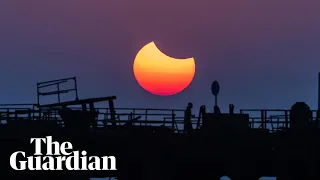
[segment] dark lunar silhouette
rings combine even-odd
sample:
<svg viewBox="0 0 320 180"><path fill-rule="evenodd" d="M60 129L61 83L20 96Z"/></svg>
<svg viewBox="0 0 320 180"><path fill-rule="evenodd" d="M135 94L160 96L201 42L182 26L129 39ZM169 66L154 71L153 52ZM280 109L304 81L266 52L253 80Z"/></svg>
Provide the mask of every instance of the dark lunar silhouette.
<svg viewBox="0 0 320 180"><path fill-rule="evenodd" d="M115 108L115 96L97 98L79 99L76 78L68 78L52 81L37 83L38 103L34 104L11 104L3 105L0 112L1 124L0 136L1 150L1 179L25 179L29 178L42 180L59 179L71 179L84 180L90 177L116 177L120 180L131 180L174 179L189 180L200 179L217 180L226 175L233 180L256 180L263 176L276 176L280 180L307 180L320 179L318 162L319 156L319 131L318 127L319 111L312 111L304 102L297 102L288 110L243 109L237 114L232 103L229 107L229 113L221 112L216 100L220 88L217 80L213 84L211 90L215 97L214 109L207 110L205 106L200 107L198 117L192 116L192 103L189 103L185 110L157 109L139 109ZM70 141L74 146L74 150L86 150L89 156L115 156L117 160L117 171L13 171L9 164L9 158L12 153L21 150L26 152L27 156L33 156L35 146L30 144L30 137L44 137L49 135L53 136L53 140L61 142ZM40 97L50 95L57 95L57 102L52 104L40 104ZM59 96L64 93L76 93L73 101L62 101ZM97 102L108 102L109 108L95 108ZM72 88L63 89L62 84L72 83ZM47 87L57 87L55 91L42 91Z"/></svg>

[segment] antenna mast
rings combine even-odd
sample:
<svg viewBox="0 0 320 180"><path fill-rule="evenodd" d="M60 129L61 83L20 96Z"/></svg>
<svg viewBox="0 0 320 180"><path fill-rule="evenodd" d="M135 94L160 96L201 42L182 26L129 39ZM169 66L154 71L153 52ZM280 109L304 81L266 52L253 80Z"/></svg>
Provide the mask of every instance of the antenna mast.
<svg viewBox="0 0 320 180"><path fill-rule="evenodd" d="M319 71L318 78L318 110L320 110L320 73Z"/></svg>

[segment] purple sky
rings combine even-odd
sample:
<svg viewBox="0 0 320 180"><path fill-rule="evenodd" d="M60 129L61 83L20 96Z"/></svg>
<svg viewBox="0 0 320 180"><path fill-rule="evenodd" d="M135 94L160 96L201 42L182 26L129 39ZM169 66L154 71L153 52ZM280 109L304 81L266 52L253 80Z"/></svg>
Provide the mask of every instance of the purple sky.
<svg viewBox="0 0 320 180"><path fill-rule="evenodd" d="M219 100L222 110L226 109L229 103L234 103L236 108L289 108L295 101L306 101L311 107L316 108L317 100L317 74L320 69L320 0L215 0L107 0L56 0L52 1L36 0L21 1L11 0L0 0L0 97L2 103L24 103L36 101L35 90L37 81L75 76L79 79L80 97L118 95L117 106L128 107L184 108L190 100L197 109L201 104L212 106L214 101L210 91L211 81L216 80L220 81L221 89ZM138 85L133 77L132 66L135 55L139 49L150 41L155 41L162 51L171 56L178 57L196 57L196 76L191 86L181 93L172 97L160 97L149 94Z"/></svg>
<svg viewBox="0 0 320 180"><path fill-rule="evenodd" d="M53 1L33 0L26 1L2 0L0 4L0 95L2 103L35 102L35 82L73 76L78 76L81 97L117 95L118 99L115 105L125 107L151 107L184 108L190 100L196 108L203 104L210 106L214 103L210 88L212 80L219 80L221 87L219 101L222 109L226 109L229 103L234 103L236 108L287 108L297 101L305 101L315 109L317 102L317 74L320 63L320 20L320 2L316 0L274 0L263 1L249 0L214 1L210 0L163 0L159 1L143 0L57 0ZM196 75L192 84L184 92L172 97L158 97L145 92L134 80L132 69L133 60L138 50L149 41L155 41L162 51L171 56L178 57L194 56L196 61Z"/></svg>

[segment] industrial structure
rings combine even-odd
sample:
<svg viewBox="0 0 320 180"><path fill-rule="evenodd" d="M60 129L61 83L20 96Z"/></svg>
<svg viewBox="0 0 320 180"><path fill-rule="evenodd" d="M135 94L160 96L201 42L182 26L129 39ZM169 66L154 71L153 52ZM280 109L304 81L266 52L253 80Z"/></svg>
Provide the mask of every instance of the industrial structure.
<svg viewBox="0 0 320 180"><path fill-rule="evenodd" d="M83 180L92 177L116 177L120 180L126 180L179 179L183 180L200 179L217 180L226 175L233 180L256 180L263 176L273 176L280 180L320 179L320 166L316 167L320 158L319 147L319 126L320 110L310 110L307 104L300 102L295 103L290 109L243 109L238 113L234 112L234 105L230 104L228 113L221 112L217 103L217 97L220 88L216 80L212 85L212 92L216 99L213 112L205 106L201 106L197 115L193 115L191 102L186 109L151 109L115 108L115 96L85 99L79 99L76 78L69 78L37 83L38 102L34 104L11 104L1 105L0 112L0 134L1 154L0 158L1 170L8 173L0 173L7 179L25 179L29 177L33 179L74 179ZM110 155L117 157L117 171L14 171L9 165L9 157L14 151L22 150L30 154L34 153L34 147L30 145L30 137L44 137L49 135L60 142L69 141L73 143L75 149L86 150L89 155L105 156ZM57 102L50 104L42 104L40 99L44 96L57 96ZM74 100L65 102L61 101L60 94L74 94ZM102 108L95 107L98 102L107 102L108 107ZM72 88L63 89L61 85L71 83ZM56 87L56 91L43 91L49 87Z"/></svg>

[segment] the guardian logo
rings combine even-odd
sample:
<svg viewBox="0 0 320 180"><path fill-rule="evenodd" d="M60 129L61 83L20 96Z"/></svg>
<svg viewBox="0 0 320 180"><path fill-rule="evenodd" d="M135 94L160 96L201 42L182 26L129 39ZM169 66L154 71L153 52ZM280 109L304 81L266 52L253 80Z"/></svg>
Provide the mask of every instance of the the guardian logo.
<svg viewBox="0 0 320 180"><path fill-rule="evenodd" d="M13 153L10 157L10 166L15 170L116 170L116 158L113 156L105 156L101 157L93 156L87 157L87 151L78 152L80 151L72 151L73 147L70 142L64 142L60 145L57 141L52 142L52 136L48 136L45 138L30 138L30 145L34 142L35 146L35 152L33 156L26 157L26 153L22 151L18 151ZM41 151L41 147L42 143L46 144L47 150L45 156Z"/></svg>

